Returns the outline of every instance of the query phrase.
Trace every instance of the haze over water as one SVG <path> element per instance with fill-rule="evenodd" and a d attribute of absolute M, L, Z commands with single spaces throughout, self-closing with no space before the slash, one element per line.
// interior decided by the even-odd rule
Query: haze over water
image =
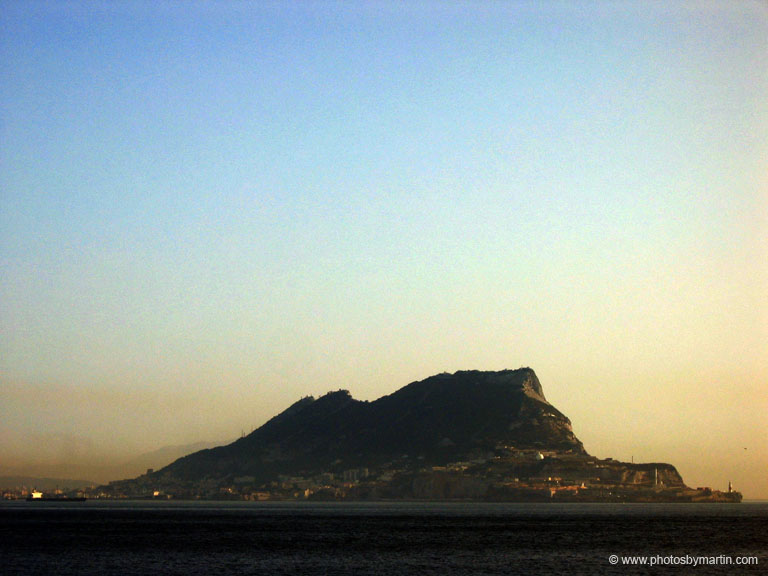
<path fill-rule="evenodd" d="M 768 498 L 768 302 L 768 7 L 760 2 L 267 3 L 57 3 L 0 1 L 0 473 L 114 479 L 115 463 L 163 446 L 204 441 L 230 442 L 306 395 L 346 388 L 358 399 L 372 400 L 441 371 L 534 367 L 549 401 L 569 417 L 588 451 L 598 456 L 673 463 L 689 485 L 726 489 L 729 480 L 749 498 Z"/>

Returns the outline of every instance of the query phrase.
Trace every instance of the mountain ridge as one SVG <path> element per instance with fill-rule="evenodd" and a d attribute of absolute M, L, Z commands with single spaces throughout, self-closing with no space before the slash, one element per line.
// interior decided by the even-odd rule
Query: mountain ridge
<path fill-rule="evenodd" d="M 515 370 L 489 371 L 470 370 L 439 374 L 407 385 L 372 402 L 355 400 L 347 389 L 330 392 L 318 398 L 304 397 L 248 435 L 228 445 L 200 451 L 177 460 L 158 472 L 192 481 L 210 474 L 210 470 L 230 470 L 231 474 L 252 476 L 265 480 L 282 473 L 297 473 L 306 469 L 330 469 L 341 464 L 347 466 L 376 465 L 406 453 L 435 463 L 466 456 L 480 449 L 492 449 L 499 441 L 530 448 L 539 447 L 584 453 L 583 445 L 573 434 L 570 420 L 547 401 L 535 372 L 528 367 Z M 446 452 L 446 444 L 453 448 Z"/>
<path fill-rule="evenodd" d="M 248 435 L 229 444 L 188 454 L 159 470 L 132 480 L 114 482 L 101 491 L 105 496 L 150 494 L 192 498 L 441 499 L 534 500 L 555 498 L 575 501 L 740 501 L 741 494 L 691 491 L 671 463 L 632 464 L 590 456 L 574 433 L 570 420 L 547 400 L 535 371 L 527 367 L 514 370 L 488 371 L 470 370 L 439 374 L 409 384 L 372 402 L 356 400 L 345 388 L 315 398 L 307 395 Z"/>

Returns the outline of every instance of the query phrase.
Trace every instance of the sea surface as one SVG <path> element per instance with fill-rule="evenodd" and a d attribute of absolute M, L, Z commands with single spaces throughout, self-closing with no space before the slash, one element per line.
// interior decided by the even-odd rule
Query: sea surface
<path fill-rule="evenodd" d="M 0 575 L 186 575 L 269 574 L 369 575 L 626 574 L 768 574 L 768 502 L 746 502 L 739 504 L 574 504 L 386 503 L 307 503 L 107 501 L 91 500 L 81 503 L 11 501 L 0 504 Z"/>

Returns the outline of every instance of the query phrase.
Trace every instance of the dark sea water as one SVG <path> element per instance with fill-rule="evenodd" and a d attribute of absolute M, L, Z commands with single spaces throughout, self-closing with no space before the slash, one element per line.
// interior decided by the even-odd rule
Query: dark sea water
<path fill-rule="evenodd" d="M 768 503 L 716 504 L 588 504 L 294 503 L 126 502 L 91 501 L 69 504 L 13 502 L 0 504 L 0 575 L 134 575 L 319 574 L 334 575 L 659 574 L 768 574 Z M 657 565 L 624 565 L 634 556 Z M 708 557 L 708 565 L 694 558 Z"/>

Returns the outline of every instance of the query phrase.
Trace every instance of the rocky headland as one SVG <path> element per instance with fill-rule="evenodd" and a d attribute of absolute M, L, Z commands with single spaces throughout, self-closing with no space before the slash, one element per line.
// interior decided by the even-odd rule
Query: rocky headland
<path fill-rule="evenodd" d="M 133 479 L 112 482 L 97 489 L 96 497 L 133 498 L 374 500 L 383 499 L 510 501 L 623 501 L 658 502 L 741 501 L 741 493 L 688 488 L 674 466 L 664 463 L 635 464 L 591 457 L 573 432 L 570 420 L 546 400 L 539 379 L 531 368 L 493 372 L 471 371 L 439 374 L 406 386 L 373 402 L 356 401 L 345 389 L 316 398 L 303 398 L 250 434 L 230 444 L 192 453 L 161 469 Z"/>

